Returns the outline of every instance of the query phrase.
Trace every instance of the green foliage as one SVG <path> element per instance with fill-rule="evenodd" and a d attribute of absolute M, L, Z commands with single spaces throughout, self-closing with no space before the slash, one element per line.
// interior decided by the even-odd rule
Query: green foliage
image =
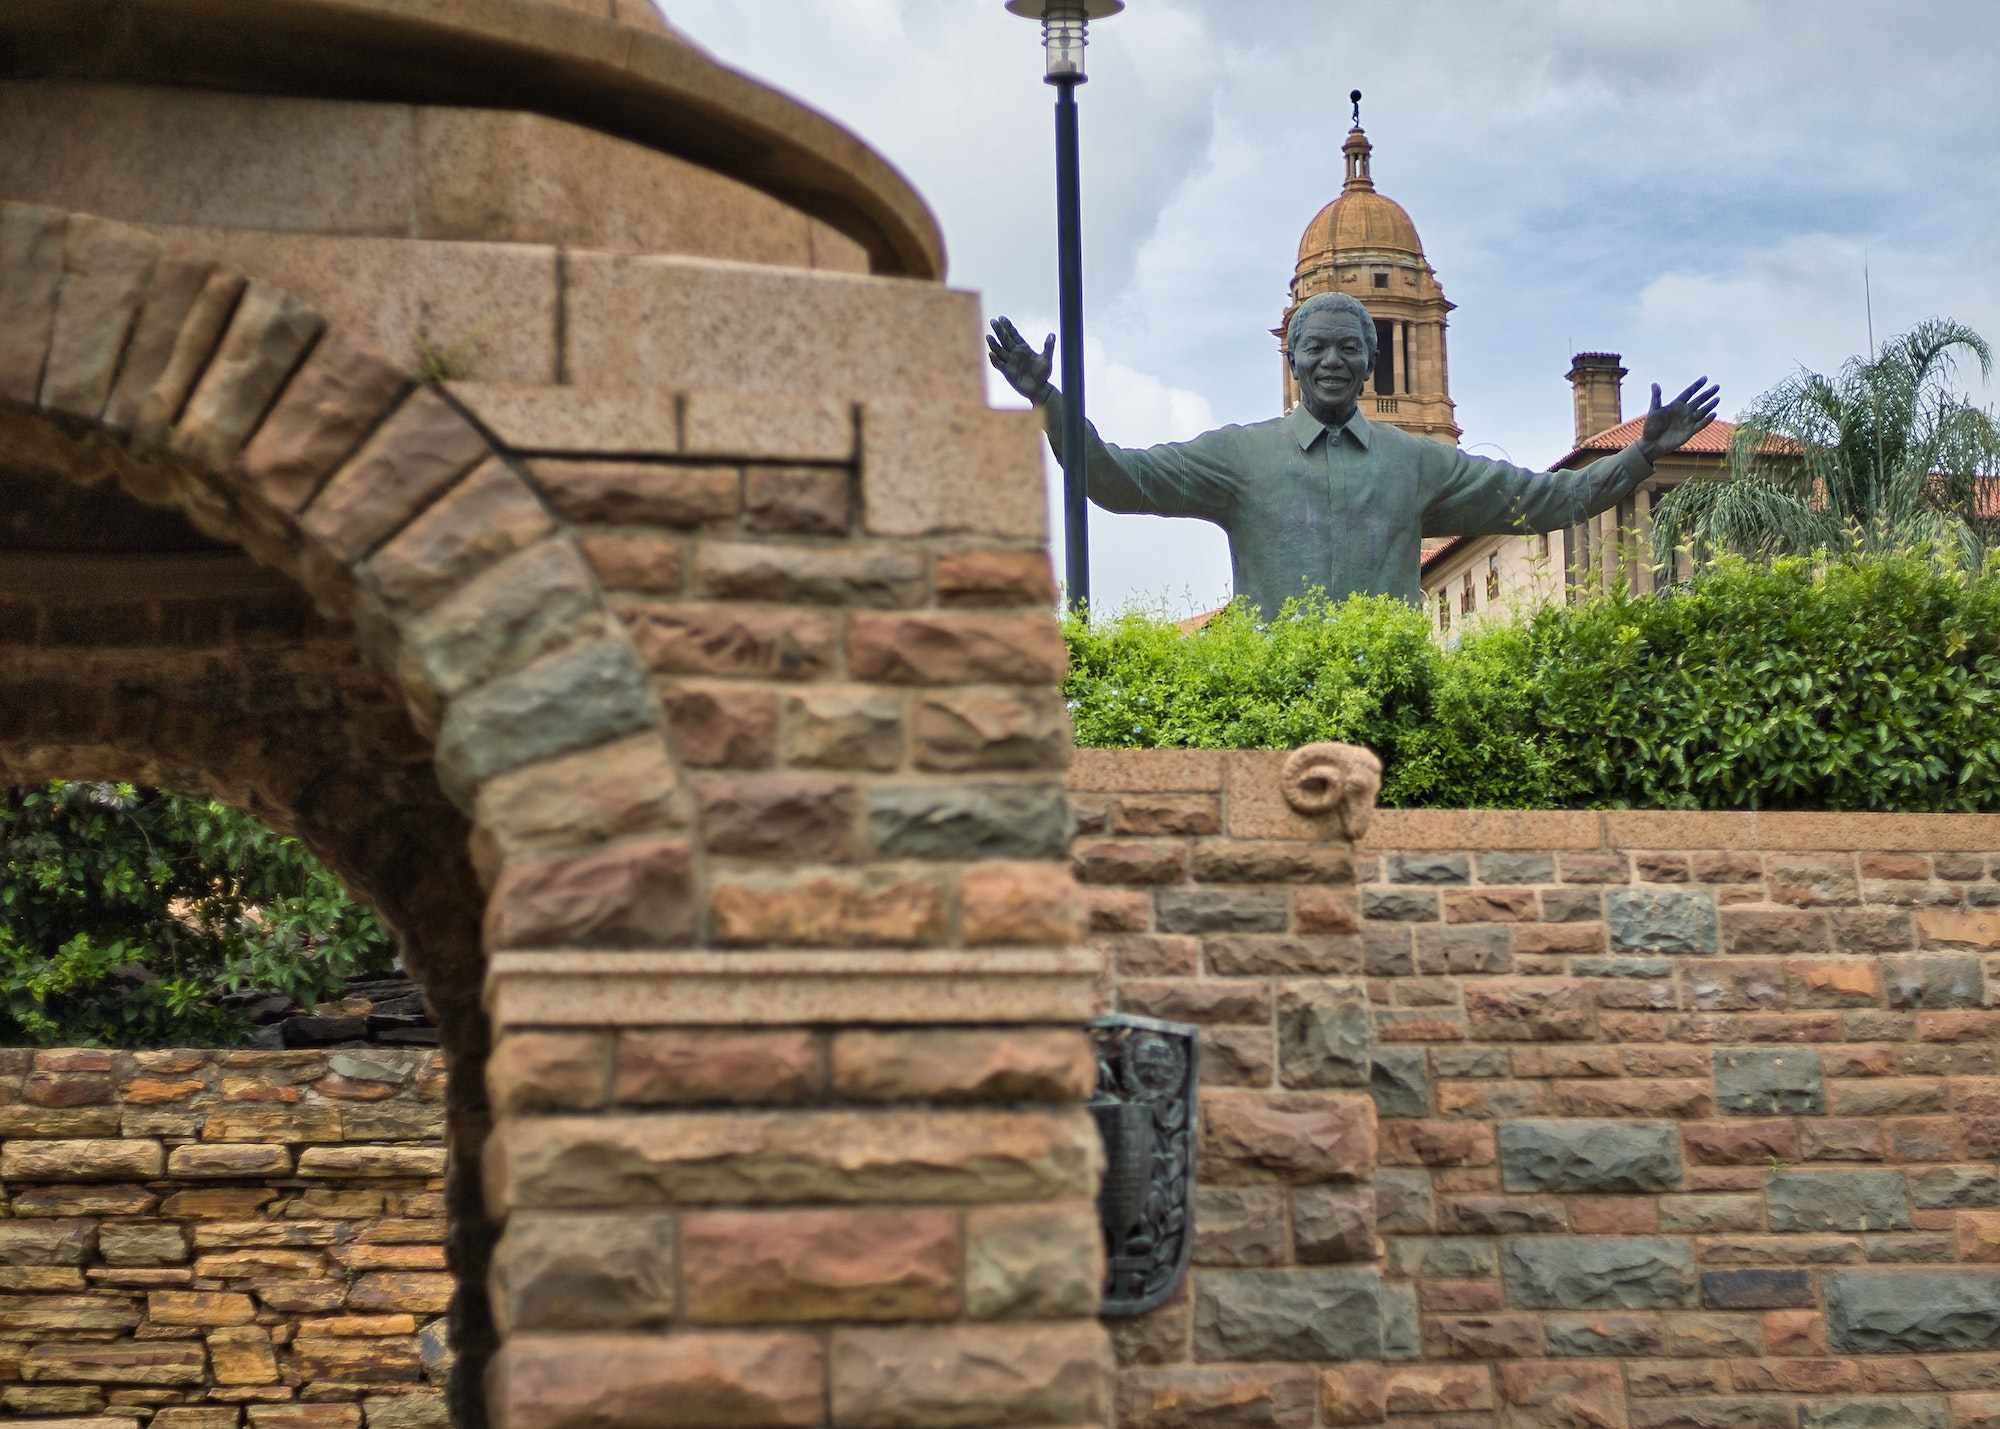
<path fill-rule="evenodd" d="M 297 843 L 220 804 L 122 785 L 60 782 L 0 791 L 0 1041 L 16 1044 L 231 1045 L 245 1040 L 249 1025 L 218 999 L 245 988 L 271 989 L 306 1004 L 324 998 L 354 973 L 387 970 L 394 958 L 394 944 L 371 910 L 349 899 L 336 878 Z"/>
<path fill-rule="evenodd" d="M 1944 546 L 1977 565 L 1995 535 L 1993 514 L 1979 499 L 2000 479 L 2000 428 L 1990 412 L 1972 406 L 1952 385 L 1957 360 L 1970 357 L 1983 377 L 1991 372 L 1991 348 L 1977 332 L 1952 320 L 1932 319 L 1885 343 L 1874 358 L 1851 358 L 1833 378 L 1804 370 L 1757 399 L 1739 423 L 1731 444 L 1727 475 L 1685 481 L 1663 500 L 1652 516 L 1656 558 L 1669 565 L 1673 551 L 1690 544 L 1701 558 L 1722 550 L 1757 557 L 1888 551 L 1916 546 Z"/>
<path fill-rule="evenodd" d="M 1434 645 L 1421 612 L 1382 597 L 1293 605 L 1263 630 L 1240 605 L 1193 634 L 1135 614 L 1092 628 L 1068 624 L 1072 663 L 1066 687 L 1079 744 L 1107 747 L 1289 747 L 1321 738 L 1371 746 L 1385 760 L 1384 805 L 1410 807 L 1617 807 L 2000 811 L 2000 564 L 1976 575 L 1926 552 L 1757 563 L 1724 556 L 1687 586 L 1647 597 L 1621 592 L 1543 609 L 1521 622 L 1477 626 L 1448 651 Z"/>

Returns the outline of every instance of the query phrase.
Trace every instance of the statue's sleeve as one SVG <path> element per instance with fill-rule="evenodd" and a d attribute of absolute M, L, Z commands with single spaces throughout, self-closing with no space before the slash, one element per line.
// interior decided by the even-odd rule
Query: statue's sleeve
<path fill-rule="evenodd" d="M 1194 517 L 1225 523 L 1234 511 L 1239 479 L 1225 453 L 1226 438 L 1224 432 L 1210 432 L 1187 442 L 1161 444 L 1141 450 L 1121 448 L 1103 442 L 1092 423 L 1085 421 L 1087 493 L 1092 502 L 1112 512 Z M 1056 390 L 1042 407 L 1044 429 L 1059 460 L 1062 454 L 1062 394 Z"/>
<path fill-rule="evenodd" d="M 1423 515 L 1423 536 L 1467 536 L 1552 531 L 1579 523 L 1627 497 L 1655 468 L 1633 445 L 1578 470 L 1539 472 L 1434 444 L 1436 455 L 1426 452 L 1427 465 L 1437 463 L 1425 479 L 1429 489 Z"/>

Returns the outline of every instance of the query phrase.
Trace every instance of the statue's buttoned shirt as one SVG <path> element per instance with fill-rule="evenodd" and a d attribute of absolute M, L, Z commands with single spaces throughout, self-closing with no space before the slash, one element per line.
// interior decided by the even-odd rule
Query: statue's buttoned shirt
<path fill-rule="evenodd" d="M 1246 426 L 1225 426 L 1187 441 L 1134 450 L 1107 445 L 1088 427 L 1088 495 L 1109 511 L 1198 518 L 1217 523 L 1228 533 L 1235 593 L 1256 603 L 1266 620 L 1275 617 L 1285 601 L 1317 586 L 1337 600 L 1349 594 L 1385 594 L 1420 602 L 1421 541 L 1425 537 L 1547 532 L 1575 524 L 1625 498 L 1654 468 L 1634 446 L 1575 471 L 1539 472 L 1479 456 L 1354 415 L 1338 427 L 1328 429 L 1301 404 L 1285 417 Z M 1052 442 L 1061 443 L 1060 395 L 1046 405 L 1043 422 Z"/>

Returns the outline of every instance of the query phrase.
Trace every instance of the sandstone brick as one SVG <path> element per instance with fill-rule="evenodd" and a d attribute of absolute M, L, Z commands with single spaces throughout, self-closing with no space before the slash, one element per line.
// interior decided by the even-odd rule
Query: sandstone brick
<path fill-rule="evenodd" d="M 628 597 L 611 600 L 612 609 L 625 624 L 646 668 L 661 674 L 798 680 L 819 678 L 831 672 L 836 662 L 835 625 L 829 617 L 812 612 L 684 602 L 662 603 Z"/>
<path fill-rule="evenodd" d="M 572 522 L 692 528 L 735 519 L 739 509 L 739 472 L 732 466 L 671 464 L 654 462 L 540 459 L 528 463 L 531 476 L 556 511 Z"/>
<path fill-rule="evenodd" d="M 1044 944 L 1065 946 L 1073 942 L 1081 930 L 1076 887 L 1068 869 L 1049 863 L 997 863 L 970 866 L 962 871 L 958 882 L 962 940 L 969 946 L 1000 944 Z"/>
<path fill-rule="evenodd" d="M 1403 1414 L 1438 1414 L 1492 1409 L 1494 1398 L 1488 1370 L 1484 1366 L 1429 1365 L 1397 1367 L 1387 1370 L 1385 1402 L 1388 1412 Z"/>
<path fill-rule="evenodd" d="M 1294 893 L 1292 902 L 1294 927 L 1303 934 L 1345 934 L 1359 931 L 1359 916 L 1355 894 L 1349 891 L 1326 888 L 1301 888 Z"/>
<path fill-rule="evenodd" d="M 1102 940 L 1099 944 L 1110 952 L 1119 973 L 1124 977 L 1141 978 L 1191 977 L 1201 969 L 1201 942 L 1191 937 L 1168 935 L 1131 935 Z M 1104 930 L 1109 922 L 1097 890 L 1084 890 L 1086 901 L 1091 910 L 1092 931 Z M 1141 894 L 1143 916 L 1125 919 L 1123 926 L 1146 926 L 1150 921 L 1150 899 Z M 1132 906 L 1120 904 L 1120 912 Z"/>
<path fill-rule="evenodd" d="M 1070 842 L 1069 809 L 1060 782 L 1046 778 L 1030 782 L 998 783 L 936 783 L 901 786 L 876 785 L 868 790 L 868 833 L 875 855 L 880 858 L 951 859 L 1059 857 Z"/>
<path fill-rule="evenodd" d="M 1270 985 L 1259 980 L 1209 978 L 1196 979 L 1126 980 L 1118 987 L 1120 1009 L 1147 1015 L 1201 1023 L 1239 1023 L 1268 1024 L 1273 1000 Z"/>
<path fill-rule="evenodd" d="M 753 686 L 693 683 L 676 683 L 662 695 L 674 750 L 684 765 L 697 768 L 763 768 L 771 764 L 776 754 L 778 735 L 778 698 L 774 692 Z"/>
<path fill-rule="evenodd" d="M 113 1222 L 101 1226 L 98 1235 L 99 1252 L 108 1267 L 130 1267 L 177 1264 L 186 1260 L 188 1252 L 187 1238 L 181 1227 L 171 1223 L 150 1222 L 130 1223 Z"/>
<path fill-rule="evenodd" d="M 680 1235 L 681 1273 L 688 1319 L 709 1324 L 811 1320 L 915 1320 L 953 1318 L 961 1307 L 959 1266 L 964 1253 L 956 1213 L 939 1211 L 826 1210 L 816 1211 L 691 1213 L 683 1218 Z"/>
<path fill-rule="evenodd" d="M 127 1083 L 119 1095 L 119 1100 L 128 1105 L 151 1106 L 185 1101 L 189 1097 L 206 1089 L 206 1083 L 191 1078 L 169 1081 L 151 1078 L 140 1078 Z"/>
<path fill-rule="evenodd" d="M 972 1029 L 838 1032 L 832 1042 L 833 1088 L 843 1098 L 867 1101 L 1073 1101 L 1086 1096 L 1096 1077 L 1095 1059 L 1086 1038 L 1073 1030 L 1024 1028 L 1004 1030 Z"/>
<path fill-rule="evenodd" d="M 888 772 L 901 766 L 903 759 L 903 719 L 901 698 L 864 687 L 836 687 L 805 690 L 785 698 L 779 752 L 785 763 L 796 766 Z"/>
<path fill-rule="evenodd" d="M 816 546 L 736 541 L 708 541 L 695 544 L 690 579 L 692 594 L 706 599 L 755 601 L 808 606 L 854 606 L 894 609 L 918 604 L 924 599 L 926 569 L 922 552 L 906 547 L 868 545 Z"/>
<path fill-rule="evenodd" d="M 0 1148 L 0 1177 L 10 1183 L 24 1181 L 66 1182 L 75 1181 L 141 1180 L 159 1177 L 164 1169 L 164 1150 L 159 1142 L 148 1140 L 16 1140 Z"/>
<path fill-rule="evenodd" d="M 1322 973 L 1360 975 L 1366 966 L 1361 939 L 1350 935 L 1300 935 L 1247 933 L 1218 935 L 1201 940 L 1202 961 L 1210 975 L 1224 977 Z"/>
<path fill-rule="evenodd" d="M 156 1291 L 147 1296 L 147 1319 L 155 1324 L 205 1326 L 247 1325 L 254 1318 L 254 1304 L 249 1296 L 233 1293 L 194 1291 Z"/>
<path fill-rule="evenodd" d="M 0 208 L 0 296 L 0 395 L 23 406 L 33 406 L 40 390 L 64 272 L 64 244 L 67 216 L 53 208 L 12 203 Z"/>
<path fill-rule="evenodd" d="M 1587 984 L 1578 980 L 1497 978 L 1468 984 L 1464 994 L 1468 1025 L 1481 1038 L 1498 1041 L 1533 1040 L 1582 1040 L 1590 1037 L 1594 1022 L 1593 1000 Z"/>
<path fill-rule="evenodd" d="M 1541 1346 L 1540 1326 L 1535 1316 L 1522 1314 L 1488 1314 L 1484 1315 L 1443 1315 L 1427 1318 L 1422 1325 L 1422 1352 L 1425 1358 L 1447 1360 L 1496 1360 L 1536 1356 Z"/>
<path fill-rule="evenodd" d="M 684 542 L 651 534 L 584 532 L 577 535 L 577 544 L 605 590 L 674 595 L 682 590 L 685 569 Z"/>
<path fill-rule="evenodd" d="M 1496 1384 L 1512 1424 L 1520 1429 L 1562 1429 L 1566 1425 L 1583 1425 L 1595 1422 L 1611 1426 L 1624 1416 L 1624 1389 L 1617 1366 L 1555 1361 L 1543 1363 L 1504 1363 L 1496 1366 Z"/>
<path fill-rule="evenodd" d="M 20 1362 L 21 1378 L 29 1382 L 77 1381 L 126 1386 L 198 1386 L 204 1381 L 205 1353 L 200 1341 L 144 1343 L 42 1343 L 31 1346 Z"/>
<path fill-rule="evenodd" d="M 283 1145 L 202 1143 L 175 1147 L 168 1156 L 167 1173 L 171 1176 L 195 1179 L 290 1175 L 293 1165 L 291 1152 Z"/>
<path fill-rule="evenodd" d="M 484 461 L 377 551 L 362 570 L 364 582 L 392 610 L 416 612 L 430 608 L 468 579 L 515 552 L 529 548 L 554 530 L 551 516 L 525 483 L 503 462 L 495 458 Z"/>
<path fill-rule="evenodd" d="M 411 381 L 384 353 L 346 330 L 335 330 L 318 344 L 287 386 L 251 440 L 231 465 L 230 476 L 277 510 L 289 514 L 298 512 L 379 420 L 410 389 Z"/>
<path fill-rule="evenodd" d="M 613 1100 L 622 1104 L 661 1105 L 716 1103 L 779 1104 L 803 1102 L 817 1095 L 822 1083 L 821 1052 L 811 1033 L 795 1031 L 660 1030 L 623 1032 L 618 1041 Z"/>
<path fill-rule="evenodd" d="M 413 700 L 438 702 L 553 652 L 602 632 L 604 623 L 595 579 L 572 542 L 558 534 L 505 557 L 438 604 L 403 624 L 398 670 L 401 681 Z"/>
<path fill-rule="evenodd" d="M 1376 1160 L 1376 1129 L 1373 1102 L 1359 1093 L 1265 1093 L 1217 1089 L 1201 1092 L 1200 1178 L 1212 1185 L 1366 1180 Z"/>
<path fill-rule="evenodd" d="M 485 1155 L 488 1201 L 495 1206 L 578 1208 L 716 1201 L 740 1204 L 796 1202 L 978 1202 L 1046 1199 L 1088 1194 L 1101 1164 L 1102 1148 L 1087 1112 L 1076 1110 L 857 1110 L 690 1112 L 671 1117 L 619 1116 L 519 1118 L 498 1127 Z"/>
<path fill-rule="evenodd" d="M 1226 839 L 1201 840 L 1193 847 L 1192 876 L 1200 882 L 1352 884 L 1354 873 L 1352 856 L 1344 845 Z"/>
<path fill-rule="evenodd" d="M 680 824 L 675 771 L 659 734 L 649 731 L 512 770 L 485 781 L 479 788 L 475 805 L 475 853 L 484 839 L 492 841 L 486 864 L 496 866 L 506 854 L 519 850 L 580 846 Z"/>
<path fill-rule="evenodd" d="M 406 1311 L 422 1315 L 441 1314 L 448 1308 L 455 1282 L 453 1277 L 447 1273 L 406 1271 L 377 1271 L 364 1273 L 357 1278 L 347 1296 L 346 1305 L 353 1310 Z"/>
<path fill-rule="evenodd" d="M 1124 886 L 1180 883 L 1186 879 L 1188 857 L 1185 845 L 1177 841 L 1079 840 L 1072 849 L 1071 860 L 1075 876 L 1084 883 Z"/>
<path fill-rule="evenodd" d="M 2000 950 L 2000 908 L 1982 908 L 1974 910 L 1923 909 L 1916 916 L 1920 946 L 1927 948 L 1950 948 L 1986 952 Z"/>
<path fill-rule="evenodd" d="M 247 1408 L 251 1429 L 359 1429 L 361 1418 L 360 1406 L 350 1403 L 263 1403 L 251 1402 Z"/>
<path fill-rule="evenodd" d="M 143 230 L 83 214 L 71 215 L 67 228 L 60 299 L 52 327 L 41 385 L 41 408 L 94 421 L 105 403 L 118 363 L 161 249 L 159 241 Z"/>
<path fill-rule="evenodd" d="M 243 446 L 325 326 L 325 319 L 294 297 L 254 279 L 246 287 L 217 349 L 176 423 L 170 446 L 176 453 L 212 471 L 221 470 Z"/>
<path fill-rule="evenodd" d="M 631 1329 L 667 1323 L 674 1317 L 676 1265 L 673 1218 L 662 1215 L 515 1215 L 495 1250 L 491 1286 L 501 1331 Z"/>
<path fill-rule="evenodd" d="M 1225 1424 L 1234 1429 L 1309 1429 L 1314 1422 L 1315 1374 L 1307 1365 L 1249 1365 L 1201 1366 L 1178 1364 L 1168 1367 L 1125 1372 L 1118 1377 L 1116 1423 L 1136 1429 L 1194 1429 Z M 1326 1372 L 1330 1375 L 1380 1376 L 1379 1366 L 1357 1364 Z M 1347 1397 L 1339 1402 L 1351 1402 L 1357 1392 L 1367 1404 L 1367 1388 L 1343 1383 L 1333 1392 Z M 1333 1419 L 1329 1410 L 1328 1423 L 1359 1423 L 1379 1421 Z"/>
<path fill-rule="evenodd" d="M 1322 1423 L 1330 1426 L 1355 1426 L 1381 1424 L 1387 1415 L 1387 1375 L 1383 1366 L 1363 1363 L 1340 1366 L 1323 1370 L 1319 1378 L 1319 1402 Z"/>
<path fill-rule="evenodd" d="M 749 530 L 766 533 L 801 535 L 843 535 L 849 528 L 852 506 L 850 473 L 843 468 L 750 466 L 744 476 L 744 521 Z"/>
<path fill-rule="evenodd" d="M 685 839 L 656 837 L 573 857 L 541 859 L 509 865 L 490 894 L 486 918 L 487 943 L 491 947 L 671 947 L 686 942 L 693 933 L 695 911 L 692 900 L 690 846 Z"/>
<path fill-rule="evenodd" d="M 946 606 L 1052 606 L 1057 596 L 1049 556 L 1043 550 L 1021 551 L 972 549 L 939 553 L 933 577 L 939 603 Z"/>
<path fill-rule="evenodd" d="M 1683 1145 L 1690 1162 L 1702 1165 L 1759 1165 L 1774 1160 L 1787 1161 L 1799 1158 L 1797 1127 L 1790 1120 L 1733 1123 L 1689 1124 L 1682 1128 Z"/>
<path fill-rule="evenodd" d="M 1112 1410 L 1108 1346 L 1103 1330 L 1094 1321 L 872 1330 L 835 1330 L 829 1351 L 833 1422 L 859 1429 L 894 1429 L 917 1423 L 1010 1422 L 1020 1424 L 1077 1424 L 1105 1422 Z"/>
<path fill-rule="evenodd" d="M 938 943 L 945 935 L 944 889 L 936 879 L 881 871 L 854 875 L 827 874 L 717 881 L 709 905 L 716 939 L 725 945 L 908 946 Z"/>
<path fill-rule="evenodd" d="M 987 690 L 951 690 L 931 694 L 919 702 L 911 729 L 916 766 L 942 772 L 1018 769 L 1060 769 L 1066 763 L 1070 746 L 1070 722 L 1059 691 L 1002 692 Z"/>
<path fill-rule="evenodd" d="M 441 1148 L 410 1146 L 358 1146 L 310 1147 L 300 1153 L 298 1175 L 306 1177 L 417 1177 L 442 1175 L 445 1164 L 445 1151 Z"/>
<path fill-rule="evenodd" d="M 402 528 L 421 508 L 489 454 L 485 439 L 442 398 L 430 389 L 418 389 L 328 481 L 302 515 L 301 524 L 340 560 L 355 562 Z"/>
<path fill-rule="evenodd" d="M 486 1082 L 493 1105 L 504 1111 L 588 1110 L 604 1103 L 609 1080 L 612 1038 L 604 1032 L 560 1032 L 510 1031 L 497 1041 L 486 1066 Z"/>
<path fill-rule="evenodd" d="M 248 284 L 242 274 L 201 263 L 192 273 L 183 269 L 175 276 L 199 277 L 199 284 L 185 309 L 177 311 L 173 300 L 183 292 L 179 285 L 156 282 L 133 339 L 139 361 L 127 360 L 130 380 L 122 373 L 106 409 L 117 430 L 129 430 L 136 444 L 150 448 L 166 443 L 234 315 Z M 157 306 L 161 324 L 149 332 Z M 179 265 L 161 264 L 161 275 Z"/>
<path fill-rule="evenodd" d="M 979 683 L 1046 685 L 1060 681 L 1066 662 L 1065 648 L 1052 614 L 1006 615 L 943 613 L 925 615 L 857 614 L 850 622 L 847 639 L 850 673 L 854 678 L 896 684 L 941 685 Z"/>
<path fill-rule="evenodd" d="M 726 856 L 838 862 L 851 855 L 861 803 L 854 785 L 822 776 L 776 775 L 750 778 L 707 778 L 696 783 L 704 840 L 710 852 Z"/>

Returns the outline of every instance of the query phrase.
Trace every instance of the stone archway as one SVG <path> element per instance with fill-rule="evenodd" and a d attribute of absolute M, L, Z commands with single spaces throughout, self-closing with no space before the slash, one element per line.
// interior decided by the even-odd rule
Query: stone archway
<path fill-rule="evenodd" d="M 122 490 L 249 554 L 301 590 L 403 722 L 396 748 L 428 751 L 434 795 L 358 759 L 352 776 L 301 789 L 297 759 L 271 761 L 170 690 L 109 712 L 87 746 L 26 720 L 9 757 L 155 760 L 268 804 L 426 946 L 418 961 L 463 1049 L 492 1032 L 490 1137 L 473 1054 L 454 1060 L 454 1256 L 465 1345 L 454 1394 L 461 1423 L 477 1425 L 485 1246 L 496 1229 L 490 1311 L 502 1349 L 483 1382 L 515 1429 L 650 1425 L 667 1399 L 702 1423 L 1080 1426 L 1109 1413 L 1109 1355 L 1096 1310 L 1098 1136 L 1082 1107 L 1093 1065 L 1080 1025 L 1096 1009 L 1099 955 L 1078 948 L 1061 770 L 1069 754 L 1033 424 L 978 402 L 976 314 L 970 302 L 905 283 L 646 260 L 580 263 L 578 331 L 638 346 L 611 381 L 605 346 L 578 387 L 425 385 L 291 295 L 135 227 L 28 205 L 0 205 L 0 452 L 11 471 Z M 799 304 L 836 326 L 865 319 L 864 363 L 819 394 L 773 399 L 769 373 L 795 370 Z M 461 839 L 451 879 L 426 879 L 406 849 Z M 484 885 L 480 950 L 469 946 L 465 868 Z"/>

